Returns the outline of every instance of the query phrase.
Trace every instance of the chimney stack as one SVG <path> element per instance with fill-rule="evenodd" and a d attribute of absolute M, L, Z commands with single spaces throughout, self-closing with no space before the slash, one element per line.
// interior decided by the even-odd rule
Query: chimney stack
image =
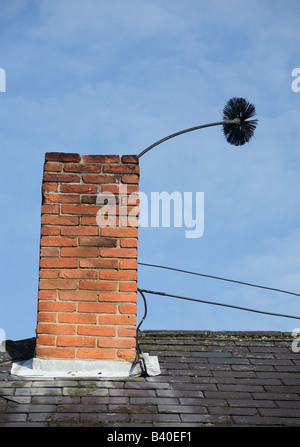
<path fill-rule="evenodd" d="M 45 159 L 42 191 L 43 195 L 41 225 L 40 262 L 37 325 L 36 359 L 49 360 L 86 360 L 90 361 L 103 360 L 133 362 L 136 356 L 137 273 L 138 213 L 138 192 L 139 174 L 138 157 L 134 155 L 83 155 L 67 153 L 47 153 Z"/>

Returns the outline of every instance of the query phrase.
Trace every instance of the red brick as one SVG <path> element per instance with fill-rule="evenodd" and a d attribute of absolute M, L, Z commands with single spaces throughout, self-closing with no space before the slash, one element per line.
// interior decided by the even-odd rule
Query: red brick
<path fill-rule="evenodd" d="M 117 289 L 117 284 L 114 282 L 94 281 L 80 281 L 79 284 L 79 288 L 85 290 L 89 290 L 108 291 L 116 291 Z"/>
<path fill-rule="evenodd" d="M 43 302 L 39 301 L 38 307 L 39 311 L 50 312 L 72 312 L 76 311 L 76 306 L 74 303 L 48 302 Z"/>
<path fill-rule="evenodd" d="M 49 335 L 38 335 L 36 341 L 38 345 L 44 345 L 53 346 L 55 345 L 56 337 L 57 336 Z"/>
<path fill-rule="evenodd" d="M 97 185 L 85 185 L 81 184 L 77 185 L 69 184 L 62 184 L 60 187 L 60 192 L 63 193 L 67 193 L 86 194 L 93 194 L 97 193 Z"/>
<path fill-rule="evenodd" d="M 114 174 L 139 174 L 139 166 L 135 165 L 123 165 L 117 164 L 115 165 L 104 165 L 103 168 L 103 173 Z"/>
<path fill-rule="evenodd" d="M 120 269 L 130 269 L 137 270 L 138 268 L 138 264 L 136 259 L 128 260 L 120 260 Z"/>
<path fill-rule="evenodd" d="M 118 330 L 118 336 L 121 337 L 136 337 L 136 330 L 135 328 L 131 328 L 119 327 Z"/>
<path fill-rule="evenodd" d="M 40 334 L 44 334 L 63 335 L 75 335 L 76 327 L 75 325 L 71 325 L 69 324 L 65 325 L 59 324 L 46 323 L 44 324 L 38 324 L 37 327 L 37 333 Z"/>
<path fill-rule="evenodd" d="M 123 155 L 121 159 L 123 163 L 130 163 L 137 164 L 139 163 L 139 159 L 138 155 Z"/>
<path fill-rule="evenodd" d="M 119 306 L 119 312 L 122 314 L 129 314 L 136 315 L 137 311 L 136 305 L 134 304 L 122 304 L 120 305 Z"/>
<path fill-rule="evenodd" d="M 46 247 L 41 247 L 40 252 L 40 256 L 43 257 L 51 257 L 55 258 L 59 256 L 59 250 L 58 248 Z"/>
<path fill-rule="evenodd" d="M 45 154 L 45 160 L 48 161 L 67 162 L 80 162 L 81 158 L 79 154 L 73 153 L 65 153 L 53 152 L 49 152 Z"/>
<path fill-rule="evenodd" d="M 67 280 L 57 279 L 59 280 L 40 280 L 39 282 L 39 286 L 40 290 L 47 290 L 51 289 L 60 290 L 71 289 L 75 290 L 77 287 L 77 281 Z"/>
<path fill-rule="evenodd" d="M 80 176 L 71 174 L 60 174 L 48 173 L 44 173 L 43 182 L 48 182 L 67 183 L 71 183 L 69 182 L 75 183 L 79 183 L 80 181 Z"/>
<path fill-rule="evenodd" d="M 102 193 L 109 192 L 116 195 L 116 199 L 117 197 L 117 196 L 120 192 L 120 185 L 116 185 L 104 184 L 106 185 L 102 185 L 101 190 Z"/>
<path fill-rule="evenodd" d="M 123 175 L 121 179 L 122 181 L 122 183 L 134 184 L 138 184 L 139 182 L 139 176 L 137 175 Z"/>
<path fill-rule="evenodd" d="M 130 238 L 137 238 L 138 236 L 138 229 L 134 228 L 124 228 L 116 227 L 114 228 L 109 227 L 105 228 L 101 228 L 101 236 L 106 237 Z"/>
<path fill-rule="evenodd" d="M 99 229 L 94 227 L 79 227 L 75 228 L 71 227 L 62 227 L 61 230 L 61 235 L 66 236 L 98 236 L 99 234 Z"/>
<path fill-rule="evenodd" d="M 120 292 L 116 293 L 100 293 L 99 297 L 99 301 L 109 302 L 113 302 L 117 303 L 122 302 L 131 302 L 136 303 L 137 299 L 137 297 L 136 293 L 125 293 Z"/>
<path fill-rule="evenodd" d="M 105 280 L 111 280 L 124 281 L 137 280 L 137 272 L 135 271 L 124 271 L 104 270 L 100 270 L 99 274 L 99 278 Z"/>
<path fill-rule="evenodd" d="M 95 347 L 95 338 L 87 337 L 66 337 L 60 336 L 58 337 L 57 338 L 56 345 L 59 346 L 70 347 L 74 346 L 75 347 Z"/>
<path fill-rule="evenodd" d="M 119 288 L 120 291 L 135 292 L 137 291 L 137 283 L 135 282 L 121 282 Z"/>
<path fill-rule="evenodd" d="M 97 201 L 97 195 L 82 195 L 81 198 L 81 203 L 84 204 L 93 204 L 95 205 Z"/>
<path fill-rule="evenodd" d="M 59 227 L 45 227 L 45 226 L 41 228 L 41 235 L 44 236 L 51 236 L 49 235 L 55 236 L 59 235 L 60 229 Z"/>
<path fill-rule="evenodd" d="M 138 195 L 139 191 L 139 186 L 135 184 L 129 185 L 128 184 L 126 185 L 127 189 L 127 193 L 131 195 Z"/>
<path fill-rule="evenodd" d="M 42 237 L 40 242 L 41 246 L 56 247 L 71 247 L 77 246 L 77 239 L 73 238 L 59 237 Z"/>
<path fill-rule="evenodd" d="M 125 249 L 107 248 L 103 248 L 105 249 L 100 249 L 100 256 L 104 257 L 123 258 L 136 258 L 137 256 L 137 250 L 133 249 Z"/>
<path fill-rule="evenodd" d="M 45 204 L 47 205 L 42 205 L 41 209 L 41 213 L 44 215 L 47 214 L 59 214 L 59 205 L 49 205 Z"/>
<path fill-rule="evenodd" d="M 70 248 L 63 248 L 65 247 L 61 248 L 61 256 L 64 257 L 74 257 L 78 258 L 83 257 L 98 257 L 99 253 L 99 249 L 97 248 L 87 248 L 83 247 L 75 248 L 74 247 Z"/>
<path fill-rule="evenodd" d="M 65 172 L 86 173 L 100 173 L 101 169 L 101 166 L 97 165 L 87 164 L 75 164 L 69 163 L 71 164 L 67 164 L 64 166 L 64 170 Z"/>
<path fill-rule="evenodd" d="M 98 294 L 95 292 L 78 291 L 74 291 L 70 292 L 61 291 L 60 290 L 59 295 L 60 300 L 67 301 L 85 301 L 96 302 L 98 299 Z"/>
<path fill-rule="evenodd" d="M 110 324 L 115 325 L 135 325 L 136 323 L 136 318 L 135 316 L 123 315 L 100 315 L 99 318 L 99 324 L 110 325 Z"/>
<path fill-rule="evenodd" d="M 115 336 L 115 332 L 116 332 L 114 327 L 98 326 L 78 326 L 77 333 L 80 335 L 88 335 L 92 336 L 111 337 Z"/>
<path fill-rule="evenodd" d="M 68 204 L 73 203 L 79 203 L 80 201 L 80 197 L 79 195 L 71 194 L 58 194 L 46 193 L 48 194 L 44 194 L 45 202 L 46 203 L 64 203 Z"/>
<path fill-rule="evenodd" d="M 83 161 L 87 163 L 118 163 L 120 158 L 119 157 L 118 155 L 84 155 L 83 157 Z"/>
<path fill-rule="evenodd" d="M 42 225 L 62 225 L 66 226 L 73 225 L 78 225 L 79 223 L 79 218 L 75 216 L 48 216 L 42 215 L 41 220 Z"/>
<path fill-rule="evenodd" d="M 85 324 L 95 324 L 97 323 L 97 319 L 96 315 L 88 314 L 68 313 L 58 314 L 58 322 L 61 323 Z"/>
<path fill-rule="evenodd" d="M 56 314 L 52 313 L 43 313 L 39 312 L 37 316 L 37 321 L 40 322 L 50 322 L 55 323 L 56 321 Z"/>
<path fill-rule="evenodd" d="M 85 215 L 94 215 L 96 216 L 99 210 L 99 206 L 78 205 L 62 205 L 61 209 L 62 213 L 67 214 Z"/>
<path fill-rule="evenodd" d="M 82 216 L 81 219 L 81 225 L 86 226 L 97 226 L 98 229 L 98 224 L 96 219 L 96 215 L 92 217 L 88 216 Z"/>
<path fill-rule="evenodd" d="M 118 267 L 118 261 L 114 259 L 96 259 L 92 258 L 94 259 L 80 259 L 79 264 L 81 268 L 93 268 L 102 269 L 100 268 L 109 269 L 117 269 Z"/>
<path fill-rule="evenodd" d="M 115 314 L 117 309 L 116 305 L 114 304 L 100 303 L 79 303 L 78 312 L 87 313 L 96 313 L 94 314 L 100 313 L 104 313 Z"/>
<path fill-rule="evenodd" d="M 43 193 L 51 191 L 52 192 L 56 192 L 58 189 L 58 184 L 54 183 L 55 184 L 47 183 L 43 183 L 42 187 L 42 191 Z"/>
<path fill-rule="evenodd" d="M 82 178 L 84 183 L 100 184 L 107 183 L 118 183 L 118 176 L 116 175 L 100 175 L 94 174 L 96 175 L 91 174 L 89 175 L 83 175 Z"/>
<path fill-rule="evenodd" d="M 43 347 L 37 346 L 36 351 L 36 355 L 37 357 L 48 358 L 60 359 L 69 358 L 75 358 L 75 349 L 65 348 L 61 348 L 49 347 L 45 348 Z"/>
<path fill-rule="evenodd" d="M 48 291 L 40 290 L 38 294 L 39 301 L 40 300 L 56 300 L 57 298 L 57 292 L 55 291 Z"/>
<path fill-rule="evenodd" d="M 54 279 L 58 278 L 58 271 L 56 270 L 54 270 L 40 269 L 39 274 L 39 278 L 42 279 Z"/>
<path fill-rule="evenodd" d="M 115 314 L 117 310 L 117 306 L 114 304 L 103 303 L 99 303 L 100 307 L 100 312 L 104 314 Z"/>
<path fill-rule="evenodd" d="M 99 348 L 122 348 L 124 349 L 128 348 L 128 349 L 132 348 L 136 346 L 136 341 L 133 339 L 124 339 L 116 338 L 112 339 L 108 338 L 99 338 L 97 344 Z"/>
<path fill-rule="evenodd" d="M 116 240 L 111 238 L 105 238 L 101 237 L 101 239 L 98 235 L 98 237 L 80 237 L 79 240 L 79 245 L 82 246 L 101 247 L 116 247 Z"/>
<path fill-rule="evenodd" d="M 76 268 L 78 263 L 77 259 L 69 258 L 71 259 L 65 258 L 63 258 L 47 259 L 44 258 L 40 260 L 40 267 L 43 268 Z"/>
<path fill-rule="evenodd" d="M 136 239 L 122 239 L 120 242 L 120 247 L 123 248 L 137 248 L 138 246 L 138 240 Z"/>
<path fill-rule="evenodd" d="M 136 351 L 134 350 L 118 350 L 117 353 L 117 358 L 120 359 L 130 361 L 130 360 L 134 360 L 136 357 Z"/>
<path fill-rule="evenodd" d="M 104 359 L 108 360 L 111 359 L 115 359 L 115 351 L 113 350 L 105 349 L 101 350 L 97 349 L 78 349 L 77 354 L 77 358 L 80 359 L 88 358 L 89 359 Z"/>
<path fill-rule="evenodd" d="M 64 278 L 83 279 L 97 279 L 98 274 L 97 273 L 96 271 L 83 270 L 71 269 L 72 270 L 66 269 L 62 269 L 64 270 L 60 270 L 59 275 L 60 278 Z"/>
<path fill-rule="evenodd" d="M 62 163 L 58 163 L 52 162 L 54 163 L 49 162 L 44 164 L 44 171 L 51 172 L 61 172 L 62 168 Z"/>

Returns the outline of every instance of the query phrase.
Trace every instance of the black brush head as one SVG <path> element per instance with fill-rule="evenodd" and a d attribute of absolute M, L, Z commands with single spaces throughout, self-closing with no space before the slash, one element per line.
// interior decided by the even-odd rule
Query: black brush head
<path fill-rule="evenodd" d="M 233 145 L 238 146 L 243 145 L 251 139 L 253 135 L 258 122 L 258 120 L 254 119 L 250 119 L 256 115 L 255 106 L 247 101 L 243 98 L 232 97 L 227 103 L 224 108 L 223 113 L 223 121 L 229 121 L 236 120 L 236 123 L 229 123 L 223 124 L 223 129 L 224 135 L 228 142 Z"/>

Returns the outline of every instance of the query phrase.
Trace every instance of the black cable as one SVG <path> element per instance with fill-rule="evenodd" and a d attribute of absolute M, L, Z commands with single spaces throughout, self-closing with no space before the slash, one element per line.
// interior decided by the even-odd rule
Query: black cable
<path fill-rule="evenodd" d="M 240 284 L 250 286 L 274 291 L 293 295 L 298 296 L 300 296 L 300 294 L 298 293 L 283 290 L 255 284 L 248 283 L 240 281 L 224 278 L 205 274 L 194 272 L 184 270 L 165 266 L 159 265 L 150 264 L 146 263 L 138 262 L 139 265 L 142 265 L 152 267 L 167 269 L 184 273 L 186 273 L 200 276 L 219 280 L 231 282 Z"/>
<path fill-rule="evenodd" d="M 147 315 L 147 303 L 145 297 L 143 293 L 144 292 L 139 289 L 138 289 L 143 299 L 145 308 L 144 315 L 142 319 L 137 327 L 136 332 L 136 348 L 137 358 L 140 362 L 141 367 L 143 376 L 147 376 L 147 370 L 145 361 L 142 355 L 142 354 L 139 343 L 139 330 L 141 326 Z"/>
<path fill-rule="evenodd" d="M 300 317 L 282 314 L 273 313 L 264 311 L 236 306 L 222 303 L 214 302 L 198 299 L 185 297 L 171 294 L 168 294 L 164 292 L 151 291 L 151 290 L 138 289 L 142 294 L 142 292 L 146 293 L 159 295 L 177 298 L 187 300 L 193 301 L 220 306 L 222 306 L 246 311 L 259 313 L 264 314 L 281 317 L 296 319 L 300 319 Z"/>
<path fill-rule="evenodd" d="M 142 290 L 138 289 L 138 290 L 142 296 L 144 303 L 145 308 L 144 315 L 142 319 L 137 327 L 136 332 L 137 333 L 136 340 L 136 347 L 138 354 L 141 354 L 141 351 L 139 345 L 139 329 L 141 326 L 147 315 L 147 305 L 145 297 Z"/>

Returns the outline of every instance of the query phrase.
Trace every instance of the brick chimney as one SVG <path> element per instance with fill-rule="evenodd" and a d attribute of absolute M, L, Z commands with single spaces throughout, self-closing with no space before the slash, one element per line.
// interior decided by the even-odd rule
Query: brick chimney
<path fill-rule="evenodd" d="M 67 153 L 47 153 L 45 159 L 42 191 L 43 195 L 41 225 L 40 262 L 37 325 L 36 359 L 53 359 L 134 361 L 136 354 L 137 274 L 137 253 L 138 231 L 137 215 L 139 174 L 138 157 L 134 155 L 83 155 Z M 107 215 L 99 217 L 100 210 L 106 209 Z M 103 200 L 108 196 L 108 204 Z"/>

